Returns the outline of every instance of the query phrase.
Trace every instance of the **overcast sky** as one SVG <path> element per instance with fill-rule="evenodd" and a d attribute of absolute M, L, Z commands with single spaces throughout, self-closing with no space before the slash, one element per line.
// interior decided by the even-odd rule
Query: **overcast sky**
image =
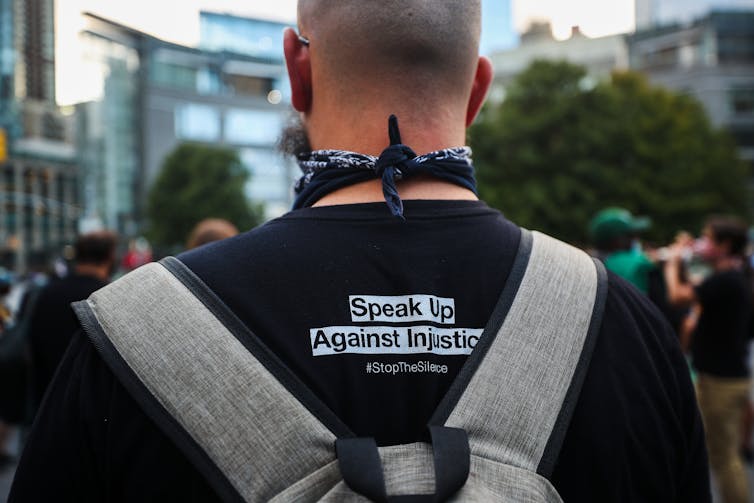
<path fill-rule="evenodd" d="M 77 35 L 82 28 L 81 11 L 90 11 L 170 41 L 188 45 L 197 45 L 199 37 L 199 22 L 198 13 L 199 9 L 262 17 L 275 20 L 294 22 L 296 0 L 64 0 L 56 0 L 57 20 L 58 100 L 64 104 L 77 101 L 77 91 L 80 87 L 80 74 L 76 71 L 79 52 L 76 47 Z M 567 38 L 573 25 L 579 25 L 587 36 L 598 36 L 629 31 L 634 27 L 633 0 L 513 0 L 512 10 L 515 30 L 522 31 L 534 19 L 551 21 L 557 38 Z"/>

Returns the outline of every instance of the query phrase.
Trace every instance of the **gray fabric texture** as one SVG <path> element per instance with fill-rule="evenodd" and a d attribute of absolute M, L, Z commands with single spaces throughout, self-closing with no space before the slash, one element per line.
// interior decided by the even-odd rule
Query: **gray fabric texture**
<path fill-rule="evenodd" d="M 150 392 L 204 450 L 246 501 L 366 501 L 348 488 L 342 480 L 335 457 L 333 434 L 287 391 L 178 279 L 158 263 L 143 267 L 92 295 L 87 302 L 113 346 Z M 531 258 L 516 299 L 492 346 L 445 425 L 467 430 L 472 453 L 470 477 L 454 501 L 561 501 L 548 481 L 535 473 L 569 385 L 587 333 L 595 299 L 597 276 L 594 264 L 586 254 L 535 232 Z M 388 495 L 434 493 L 434 470 L 431 445 L 420 443 L 380 448 Z"/>
<path fill-rule="evenodd" d="M 379 452 L 383 467 L 386 488 L 389 495 L 421 494 L 432 494 L 434 490 L 434 469 L 431 445 L 424 443 L 414 443 L 404 445 L 380 447 Z M 342 480 L 337 464 L 333 463 L 314 473 L 275 497 L 274 502 L 303 501 L 368 501 L 367 499 L 352 492 Z M 323 492 L 320 489 L 328 484 L 327 491 Z"/>
<path fill-rule="evenodd" d="M 333 434 L 306 410 L 178 280 L 160 264 L 150 264 L 139 269 L 92 295 L 88 301 L 101 326 L 121 356 L 163 406 L 191 435 L 247 501 L 265 501 L 321 467 L 335 460 Z"/>
<path fill-rule="evenodd" d="M 483 503 L 496 502 L 519 503 L 562 503 L 561 499 L 549 481 L 533 472 L 489 460 L 472 455 L 470 476 L 463 488 L 451 498 L 452 502 L 462 502 Z M 323 503 L 360 503 L 370 501 L 351 491 L 345 483 L 340 481 L 328 492 L 317 500 Z M 434 480 L 425 480 L 427 475 L 422 475 L 425 481 L 418 484 L 416 480 L 410 480 L 408 485 L 402 486 L 400 491 L 392 490 L 389 480 L 391 471 L 386 469 L 386 484 L 389 496 L 423 494 L 431 493 L 434 489 Z M 299 492 L 297 493 L 285 493 L 285 497 L 274 501 L 316 501 L 308 493 Z M 401 456 L 411 459 L 413 447 L 408 446 L 394 446 L 392 455 L 394 461 Z M 407 458 L 399 466 L 411 467 Z M 415 468 L 420 471 L 427 466 L 416 463 Z M 379 451 L 384 461 L 384 447 Z M 429 452 L 432 447 L 423 447 Z M 426 458 L 431 467 L 431 458 Z M 393 469 L 393 477 L 397 471 Z"/>
<path fill-rule="evenodd" d="M 574 373 L 588 332 L 597 290 L 597 274 L 595 265 L 588 254 L 534 231 L 531 257 L 516 298 L 495 340 L 445 425 L 467 429 L 472 454 L 521 468 L 536 471 L 555 423 Z"/>

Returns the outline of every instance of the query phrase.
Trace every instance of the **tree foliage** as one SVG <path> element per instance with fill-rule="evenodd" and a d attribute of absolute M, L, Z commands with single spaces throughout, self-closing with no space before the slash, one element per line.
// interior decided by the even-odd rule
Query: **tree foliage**
<path fill-rule="evenodd" d="M 563 62 L 537 61 L 516 78 L 502 104 L 485 108 L 471 132 L 481 196 L 518 224 L 547 232 L 571 242 L 586 243 L 589 218 L 604 207 L 619 206 L 652 218 L 653 226 L 647 237 L 659 241 L 669 240 L 678 229 L 697 230 L 705 217 L 712 213 L 730 213 L 748 217 L 747 169 L 737 156 L 736 147 L 726 134 L 712 127 L 701 105 L 691 97 L 649 85 L 643 76 L 630 72 L 614 74 L 610 81 L 596 84 L 591 83 L 582 67 Z"/>
<path fill-rule="evenodd" d="M 231 222 L 240 230 L 250 229 L 261 221 L 261 208 L 252 206 L 245 196 L 244 188 L 249 176 L 239 159 L 237 153 L 230 149 L 191 144 L 181 144 L 165 158 L 159 174 L 148 195 L 147 211 L 150 224 L 148 234 L 155 244 L 166 247 L 178 247 L 183 245 L 195 224 L 205 218 L 224 218 Z"/>

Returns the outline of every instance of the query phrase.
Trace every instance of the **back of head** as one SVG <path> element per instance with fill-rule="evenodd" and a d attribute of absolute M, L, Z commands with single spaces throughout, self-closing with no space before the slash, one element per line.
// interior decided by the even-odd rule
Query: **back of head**
<path fill-rule="evenodd" d="M 325 72 L 330 72 L 332 85 L 355 91 L 353 85 L 398 89 L 420 98 L 427 93 L 461 92 L 470 87 L 477 63 L 481 21 L 480 0 L 299 0 L 299 21 L 301 33 L 311 41 L 312 58 L 318 58 Z"/>
<path fill-rule="evenodd" d="M 718 243 L 729 243 L 729 254 L 736 256 L 741 256 L 745 255 L 748 242 L 748 236 L 747 227 L 744 221 L 736 217 L 730 216 L 715 216 L 708 219 L 705 223 L 705 227 L 711 231 L 715 241 Z"/>
<path fill-rule="evenodd" d="M 649 219 L 642 217 L 635 217 L 632 213 L 627 210 L 622 208 L 613 207 L 604 209 L 597 213 L 590 222 L 589 230 L 590 236 L 595 245 L 604 251 L 609 251 L 629 248 L 633 237 L 640 232 L 649 228 L 650 223 Z"/>
<path fill-rule="evenodd" d="M 232 237 L 238 234 L 238 229 L 231 223 L 224 219 L 204 219 L 195 226 L 190 235 L 187 244 L 187 248 L 192 249 L 208 243 Z"/>
<path fill-rule="evenodd" d="M 87 264 L 102 265 L 113 261 L 115 256 L 115 249 L 117 241 L 117 237 L 113 232 L 107 231 L 98 231 L 81 235 L 77 239 L 74 246 L 75 250 L 75 260 L 77 264 Z"/>

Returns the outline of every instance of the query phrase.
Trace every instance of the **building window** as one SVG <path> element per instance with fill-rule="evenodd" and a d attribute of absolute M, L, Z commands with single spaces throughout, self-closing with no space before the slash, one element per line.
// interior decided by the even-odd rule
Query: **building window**
<path fill-rule="evenodd" d="M 200 17 L 200 46 L 211 51 L 227 51 L 249 55 L 253 57 L 281 61 L 283 57 L 283 29 L 287 24 L 205 12 L 201 12 Z"/>
<path fill-rule="evenodd" d="M 674 67 L 678 64 L 678 47 L 667 47 L 646 53 L 642 55 L 642 68 L 647 69 L 656 69 Z"/>
<path fill-rule="evenodd" d="M 729 101 L 731 110 L 734 115 L 754 114 L 754 87 L 750 87 L 748 88 L 734 88 L 729 91 Z"/>
<path fill-rule="evenodd" d="M 740 63 L 744 64 L 754 62 L 754 33 L 747 33 L 743 34 L 726 34 L 719 37 L 718 42 L 718 59 L 720 63 Z"/>
<path fill-rule="evenodd" d="M 197 87 L 197 71 L 196 69 L 169 62 L 161 61 L 154 61 L 152 67 L 152 80 L 155 84 L 166 87 L 176 89 L 195 91 Z"/>
<path fill-rule="evenodd" d="M 754 148 L 754 128 L 750 127 L 731 127 L 730 132 L 739 148 Z"/>
<path fill-rule="evenodd" d="M 175 132 L 177 138 L 187 140 L 208 141 L 218 141 L 220 138 L 220 115 L 218 111 L 211 106 L 194 104 L 187 104 L 177 108 L 175 114 Z"/>
<path fill-rule="evenodd" d="M 206 94 L 204 95 L 212 94 L 216 95 L 222 93 L 222 84 L 221 79 L 217 71 L 209 68 L 201 68 L 197 74 L 197 91 L 201 94 Z"/>
<path fill-rule="evenodd" d="M 273 89 L 273 79 L 244 75 L 236 75 L 230 74 L 225 77 L 225 82 L 234 95 L 266 97 L 269 92 Z"/>
<path fill-rule="evenodd" d="M 271 145 L 276 142 L 280 134 L 282 123 L 280 113 L 271 111 L 234 109 L 227 112 L 225 120 L 225 140 L 230 143 L 245 145 Z"/>

